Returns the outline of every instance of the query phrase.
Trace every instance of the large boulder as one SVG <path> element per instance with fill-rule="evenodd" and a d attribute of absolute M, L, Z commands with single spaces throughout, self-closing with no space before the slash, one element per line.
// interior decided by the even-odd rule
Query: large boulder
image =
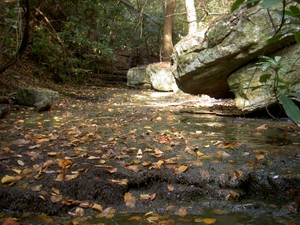
<path fill-rule="evenodd" d="M 146 66 L 137 66 L 139 67 L 134 67 L 128 70 L 127 75 L 127 86 L 132 87 L 144 87 L 151 88 L 151 82 L 149 74 L 146 71 Z"/>
<path fill-rule="evenodd" d="M 154 63 L 145 66 L 141 66 L 132 68 L 128 71 L 127 76 L 127 85 L 133 87 L 138 87 L 142 86 L 145 87 L 152 88 L 158 91 L 176 91 L 178 90 L 177 85 L 175 79 L 173 75 L 173 67 L 168 63 Z"/>
<path fill-rule="evenodd" d="M 234 13 L 224 17 L 212 25 L 206 32 L 204 36 L 200 33 L 187 37 L 175 45 L 173 57 L 175 69 L 174 74 L 179 88 L 185 92 L 193 94 L 207 94 L 214 97 L 225 97 L 229 92 L 229 87 L 227 83 L 227 79 L 230 74 L 261 55 L 267 55 L 281 49 L 295 39 L 292 31 L 300 30 L 300 26 L 295 23 L 290 17 L 285 24 L 281 29 L 278 34 L 282 36 L 273 42 L 269 42 L 276 32 L 281 23 L 281 16 L 277 13 L 270 12 L 257 6 L 250 9 L 243 9 Z"/>
<path fill-rule="evenodd" d="M 236 106 L 240 109 L 244 111 L 249 111 L 249 112 L 261 109 L 273 104 L 278 101 L 275 93 L 278 91 L 284 91 L 288 88 L 287 92 L 291 92 L 300 93 L 300 65 L 299 67 L 300 59 L 299 57 L 300 53 L 300 45 L 293 45 L 274 54 L 270 57 L 281 56 L 282 67 L 279 71 L 279 78 L 285 81 L 288 87 L 280 87 L 276 88 L 276 83 L 278 80 L 274 79 L 275 74 L 270 71 L 263 71 L 262 68 L 255 63 L 251 63 L 235 72 L 228 78 L 228 83 L 231 89 L 235 96 Z M 273 77 L 266 82 L 260 82 L 261 76 L 265 74 L 269 74 L 271 73 Z M 278 85 L 281 85 L 279 81 Z"/>
<path fill-rule="evenodd" d="M 172 91 L 176 92 L 178 88 L 174 77 L 172 72 L 173 68 L 171 67 L 169 63 L 152 63 L 154 64 L 150 64 L 146 67 L 146 71 L 148 75 L 149 74 L 152 86 L 155 90 L 160 91 Z"/>
<path fill-rule="evenodd" d="M 22 87 L 17 89 L 16 100 L 17 104 L 29 106 L 33 106 L 37 108 L 37 111 L 42 111 L 47 110 L 52 107 L 50 106 L 57 102 L 59 98 L 59 93 L 55 91 L 49 89 L 43 88 L 26 87 L 24 88 Z"/>

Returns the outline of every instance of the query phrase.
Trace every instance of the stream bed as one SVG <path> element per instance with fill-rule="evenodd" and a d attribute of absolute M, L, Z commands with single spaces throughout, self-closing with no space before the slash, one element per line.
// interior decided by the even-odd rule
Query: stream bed
<path fill-rule="evenodd" d="M 0 221 L 4 222 L 10 217 L 14 217 L 19 224 L 221 224 L 300 224 L 299 208 L 300 204 L 300 129 L 286 119 L 275 120 L 240 117 L 227 117 L 210 114 L 180 113 L 185 106 L 175 103 L 188 101 L 193 102 L 198 100 L 182 94 L 161 93 L 123 88 L 109 88 L 88 86 L 83 88 L 64 90 L 60 103 L 51 111 L 40 113 L 31 108 L 19 107 L 11 110 L 7 117 L 0 120 Z"/>

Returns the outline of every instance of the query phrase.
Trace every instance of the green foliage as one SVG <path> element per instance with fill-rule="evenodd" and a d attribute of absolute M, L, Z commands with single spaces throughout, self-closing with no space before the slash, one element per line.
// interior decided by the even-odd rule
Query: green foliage
<path fill-rule="evenodd" d="M 273 58 L 265 56 L 259 57 L 265 61 L 257 63 L 261 68 L 264 72 L 265 71 L 269 73 L 263 74 L 260 78 L 260 82 L 265 86 L 270 86 L 270 89 L 274 94 L 277 100 L 277 102 L 281 104 L 287 115 L 287 116 L 295 122 L 300 122 L 300 111 L 296 104 L 292 100 L 292 99 L 300 102 L 300 99 L 297 97 L 300 93 L 295 92 L 293 87 L 298 84 L 299 86 L 300 81 L 296 79 L 292 81 L 285 80 L 283 76 L 289 73 L 286 63 L 288 62 L 284 62 L 280 56 L 276 56 Z"/>

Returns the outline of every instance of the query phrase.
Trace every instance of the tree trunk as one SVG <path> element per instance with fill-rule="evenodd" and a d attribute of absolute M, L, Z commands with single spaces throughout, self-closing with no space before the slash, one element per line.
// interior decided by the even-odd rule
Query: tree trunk
<path fill-rule="evenodd" d="M 195 7 L 194 2 L 194 0 L 187 0 L 185 1 L 186 5 L 187 14 L 188 28 L 188 34 L 191 34 L 196 32 L 197 30 L 197 19 Z"/>
<path fill-rule="evenodd" d="M 173 50 L 172 31 L 172 18 L 175 10 L 176 4 L 175 0 L 166 0 L 166 10 L 164 23 L 163 42 L 162 61 L 166 62 L 170 62 L 171 61 L 171 57 Z"/>

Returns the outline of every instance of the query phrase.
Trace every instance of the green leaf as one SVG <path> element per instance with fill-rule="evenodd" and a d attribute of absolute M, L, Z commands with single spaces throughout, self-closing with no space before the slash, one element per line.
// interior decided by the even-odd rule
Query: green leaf
<path fill-rule="evenodd" d="M 300 111 L 297 105 L 289 98 L 285 95 L 281 93 L 279 95 L 280 101 L 288 117 L 294 121 L 295 122 L 300 122 Z"/>
<path fill-rule="evenodd" d="M 270 8 L 275 5 L 282 3 L 282 0 L 262 0 L 261 5 L 262 7 L 267 9 Z"/>
<path fill-rule="evenodd" d="M 300 44 L 300 31 L 299 31 L 295 33 L 295 38 L 297 43 Z"/>
<path fill-rule="evenodd" d="M 270 79 L 272 75 L 270 74 L 263 74 L 260 78 L 260 80 L 258 80 L 262 83 L 265 83 Z"/>
<path fill-rule="evenodd" d="M 298 3 L 300 3 L 300 0 L 292 0 Z"/>
<path fill-rule="evenodd" d="M 238 7 L 239 8 L 240 5 L 243 4 L 245 0 L 237 0 L 232 4 L 231 8 L 231 12 L 235 11 Z"/>

